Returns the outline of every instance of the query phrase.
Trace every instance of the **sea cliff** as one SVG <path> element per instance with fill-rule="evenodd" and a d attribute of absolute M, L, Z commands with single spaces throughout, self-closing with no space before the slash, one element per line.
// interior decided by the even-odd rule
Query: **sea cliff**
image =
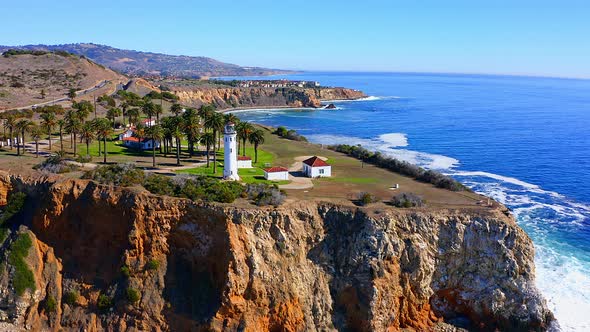
<path fill-rule="evenodd" d="M 433 210 L 385 208 L 379 210 L 347 207 L 319 201 L 299 202 L 274 209 L 253 207 L 246 204 L 210 204 L 153 195 L 137 188 L 125 189 L 100 185 L 88 181 L 57 178 L 23 178 L 0 173 L 0 204 L 5 203 L 8 195 L 18 192 L 27 193 L 26 204 L 0 253 L 4 258 L 17 233 L 27 233 L 34 240 L 25 261 L 34 273 L 36 288 L 18 296 L 13 287 L 14 267 L 3 263 L 0 272 L 0 329 L 11 330 L 120 331 L 309 331 L 324 330 L 393 331 L 405 328 L 422 331 L 435 327 L 441 322 L 469 321 L 474 328 L 485 330 L 545 330 L 554 319 L 534 284 L 533 244 L 510 215 L 501 210 L 464 211 L 439 209 Z M 108 308 L 97 306 L 101 294 L 113 300 Z M 134 302 L 125 292 L 130 288 L 140 295 Z M 65 294 L 79 294 L 74 303 L 64 301 Z M 46 306 L 49 297 L 57 302 L 53 311 Z"/>

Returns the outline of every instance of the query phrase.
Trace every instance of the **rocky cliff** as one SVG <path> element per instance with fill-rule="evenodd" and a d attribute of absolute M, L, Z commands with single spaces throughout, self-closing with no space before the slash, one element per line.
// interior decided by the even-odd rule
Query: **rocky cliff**
<path fill-rule="evenodd" d="M 174 87 L 172 92 L 179 96 L 181 104 L 197 107 L 203 104 L 213 104 L 219 109 L 224 109 L 246 107 L 311 107 L 316 108 L 322 106 L 321 101 L 326 100 L 347 99 L 358 99 L 366 96 L 361 91 L 344 88 L 246 88 L 233 87 L 223 88 L 188 88 Z"/>
<path fill-rule="evenodd" d="M 429 330 L 439 322 L 469 322 L 473 328 L 485 330 L 545 330 L 553 318 L 534 285 L 533 245 L 525 233 L 501 211 L 476 212 L 385 209 L 379 211 L 353 208 L 318 202 L 303 202 L 275 209 L 231 205 L 196 203 L 189 200 L 155 196 L 136 189 L 119 189 L 79 180 L 23 179 L 0 174 L 0 202 L 6 202 L 6 196 L 18 191 L 27 193 L 26 207 L 16 217 L 21 226 L 12 232 L 27 232 L 34 241 L 26 260 L 34 274 L 36 289 L 17 296 L 13 288 L 14 269 L 8 264 L 2 264 L 0 279 L 0 329 L 14 330 L 93 331 L 317 331 L 349 330 L 362 331 Z M 47 305 L 49 297 L 56 300 L 55 309 Z M 137 298 L 129 297 L 129 289 L 137 290 Z M 75 301 L 67 300 L 69 294 L 77 294 Z"/>

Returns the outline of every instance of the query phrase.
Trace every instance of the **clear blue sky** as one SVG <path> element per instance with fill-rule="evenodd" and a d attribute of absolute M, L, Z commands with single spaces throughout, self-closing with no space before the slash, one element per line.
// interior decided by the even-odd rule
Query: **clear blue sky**
<path fill-rule="evenodd" d="M 467 0 L 463 1 L 334 1 L 330 0 L 302 1 L 275 0 L 271 1 L 150 1 L 109 1 L 18 1 L 2 0 L 0 4 L 1 21 L 0 44 L 16 45 L 38 43 L 53 44 L 57 43 L 92 42 L 123 48 L 175 54 L 202 55 L 242 65 L 312 70 L 451 72 L 540 75 L 590 78 L 590 1 L 534 1 L 522 0 L 500 1 Z"/>

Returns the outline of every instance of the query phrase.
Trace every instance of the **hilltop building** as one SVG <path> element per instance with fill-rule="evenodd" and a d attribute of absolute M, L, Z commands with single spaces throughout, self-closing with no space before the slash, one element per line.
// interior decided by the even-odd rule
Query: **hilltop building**
<path fill-rule="evenodd" d="M 270 167 L 272 168 L 268 168 L 264 169 L 264 178 L 267 180 L 275 181 L 288 180 L 289 178 L 288 179 L 289 174 L 287 169 L 283 167 Z"/>
<path fill-rule="evenodd" d="M 327 163 L 318 157 L 314 156 L 310 158 L 303 161 L 303 173 L 308 177 L 314 178 L 319 177 L 331 177 L 331 166 Z"/>
<path fill-rule="evenodd" d="M 224 128 L 224 165 L 223 178 L 227 180 L 240 180 L 238 173 L 238 162 L 237 155 L 236 142 L 237 134 L 233 123 L 227 123 Z"/>

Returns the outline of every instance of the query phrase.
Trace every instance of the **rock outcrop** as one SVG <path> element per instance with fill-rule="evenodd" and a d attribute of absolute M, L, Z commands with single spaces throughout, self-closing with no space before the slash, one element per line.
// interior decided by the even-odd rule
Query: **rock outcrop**
<path fill-rule="evenodd" d="M 183 199 L 155 196 L 136 189 L 119 189 L 80 180 L 25 180 L 3 174 L 0 178 L 0 203 L 12 192 L 21 191 L 28 194 L 27 206 L 20 215 L 21 232 L 29 232 L 35 241 L 28 258 L 35 275 L 36 290 L 17 297 L 12 289 L 10 265 L 1 272 L 0 328 L 77 331 L 318 331 L 348 330 L 363 331 L 427 330 L 441 321 L 469 321 L 473 328 L 485 330 L 545 330 L 554 319 L 534 285 L 533 244 L 509 216 L 500 211 L 436 211 L 388 208 L 373 211 L 317 202 L 303 202 L 275 209 L 199 203 Z M 100 293 L 114 300 L 111 308 L 96 307 Z M 42 305 L 49 295 L 57 300 L 57 310 L 49 311 Z M 139 299 L 135 304 L 125 296 L 128 289 L 138 290 Z M 64 303 L 64 293 L 80 294 L 75 304 Z"/>
<path fill-rule="evenodd" d="M 213 104 L 219 109 L 224 109 L 246 107 L 311 107 L 316 108 L 322 106 L 322 101 L 325 100 L 357 99 L 366 97 L 361 91 L 343 88 L 269 88 L 257 87 L 243 88 L 239 87 L 217 88 L 211 88 L 207 87 L 199 88 L 187 88 L 173 87 L 173 93 L 179 96 L 181 104 L 197 107 L 203 104 Z"/>

